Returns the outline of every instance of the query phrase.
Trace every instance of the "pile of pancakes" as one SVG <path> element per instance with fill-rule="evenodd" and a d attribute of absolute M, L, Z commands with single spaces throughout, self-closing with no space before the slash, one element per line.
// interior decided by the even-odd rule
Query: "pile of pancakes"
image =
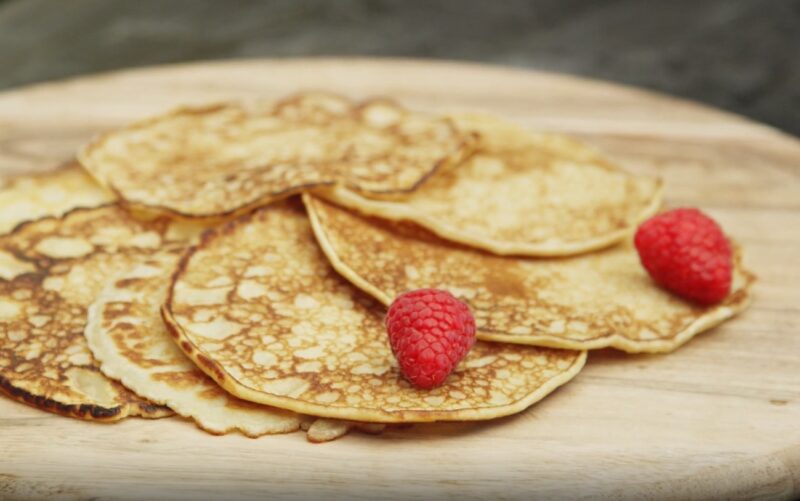
<path fill-rule="evenodd" d="M 595 150 L 564 136 L 532 132 L 493 117 L 478 115 L 434 116 L 410 111 L 385 98 L 357 103 L 335 95 L 307 93 L 269 104 L 228 104 L 181 109 L 104 134 L 80 150 L 78 160 L 52 173 L 5 180 L 0 187 L 0 377 L 0 390 L 10 397 L 47 411 L 87 420 L 115 421 L 134 415 L 153 419 L 178 413 L 214 435 L 237 431 L 251 437 L 305 429 L 310 441 L 329 441 L 354 428 L 375 434 L 391 423 L 487 420 L 521 412 L 578 375 L 591 349 L 611 347 L 630 352 L 670 352 L 698 333 L 728 319 L 746 306 L 754 276 L 743 268 L 738 251 L 731 294 L 720 304 L 700 307 L 655 286 L 641 266 L 630 239 L 638 224 L 662 206 L 661 181 L 627 173 L 602 158 Z M 469 305 L 476 319 L 479 341 L 443 385 L 433 390 L 416 389 L 401 376 L 382 321 L 388 304 L 403 291 L 429 287 L 445 289 Z"/>

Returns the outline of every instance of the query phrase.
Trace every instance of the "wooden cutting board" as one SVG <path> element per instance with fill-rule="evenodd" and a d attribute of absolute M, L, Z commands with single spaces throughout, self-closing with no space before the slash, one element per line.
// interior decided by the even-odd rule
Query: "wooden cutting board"
<path fill-rule="evenodd" d="M 668 205 L 698 205 L 713 215 L 745 248 L 746 262 L 759 276 L 753 307 L 735 320 L 698 337 L 672 355 L 632 356 L 609 350 L 591 353 L 586 369 L 570 384 L 521 415 L 485 424 L 433 424 L 393 430 L 376 437 L 355 434 L 332 443 L 312 446 L 300 433 L 252 440 L 237 435 L 214 437 L 177 418 L 154 421 L 131 419 L 112 425 L 92 424 L 49 414 L 0 398 L 0 497 L 170 499 L 277 497 L 301 498 L 506 498 L 605 497 L 640 499 L 793 498 L 800 492 L 800 142 L 772 128 L 680 100 L 615 85 L 552 74 L 475 65 L 402 60 L 306 59 L 194 64 L 120 72 L 31 87 L 0 94 L 0 173 L 49 169 L 68 158 L 93 134 L 177 105 L 221 100 L 272 98 L 303 89 L 329 89 L 356 97 L 387 94 L 412 107 L 430 110 L 470 110 L 490 112 L 535 129 L 561 131 L 581 137 L 633 172 L 661 175 L 666 181 Z"/>

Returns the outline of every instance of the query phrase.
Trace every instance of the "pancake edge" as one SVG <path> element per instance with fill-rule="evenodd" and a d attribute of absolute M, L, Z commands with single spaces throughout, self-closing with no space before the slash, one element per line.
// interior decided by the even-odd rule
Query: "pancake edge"
<path fill-rule="evenodd" d="M 4 376 L 0 376 L 0 394 L 4 395 L 10 399 L 37 409 L 43 411 L 61 416 L 102 423 L 113 423 L 129 417 L 140 417 L 150 419 L 157 419 L 174 415 L 172 410 L 162 405 L 151 403 L 128 404 L 111 407 L 107 407 L 91 404 L 70 404 L 32 393 L 16 386 Z"/>

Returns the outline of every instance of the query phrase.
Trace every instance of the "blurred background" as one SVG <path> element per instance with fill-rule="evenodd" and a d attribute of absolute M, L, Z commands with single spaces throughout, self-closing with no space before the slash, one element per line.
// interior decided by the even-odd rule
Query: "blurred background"
<path fill-rule="evenodd" d="M 631 84 L 697 100 L 760 120 L 800 136 L 800 0 L 532 0 L 528 1 L 452 0 L 283 0 L 267 1 L 219 0 L 0 0 L 0 89 L 48 80 L 127 67 L 210 59 L 334 55 L 439 58 L 495 63 L 569 73 Z"/>

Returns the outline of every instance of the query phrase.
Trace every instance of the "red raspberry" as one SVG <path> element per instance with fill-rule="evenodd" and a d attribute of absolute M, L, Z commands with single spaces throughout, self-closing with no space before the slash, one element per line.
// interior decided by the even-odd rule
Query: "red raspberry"
<path fill-rule="evenodd" d="M 643 223 L 638 229 L 635 236 L 635 244 L 642 264 L 654 280 L 667 289 L 685 298 L 704 304 L 716 303 L 726 297 L 730 290 L 732 278 L 732 253 L 730 244 L 717 223 L 697 209 L 684 208 L 669 211 L 658 215 Z"/>
<path fill-rule="evenodd" d="M 434 289 L 419 289 L 402 294 L 396 298 L 390 306 L 385 321 L 392 350 L 404 375 L 411 383 L 420 388 L 428 389 L 441 385 L 474 344 L 476 331 L 474 319 L 467 305 L 458 300 L 447 291 Z"/>

